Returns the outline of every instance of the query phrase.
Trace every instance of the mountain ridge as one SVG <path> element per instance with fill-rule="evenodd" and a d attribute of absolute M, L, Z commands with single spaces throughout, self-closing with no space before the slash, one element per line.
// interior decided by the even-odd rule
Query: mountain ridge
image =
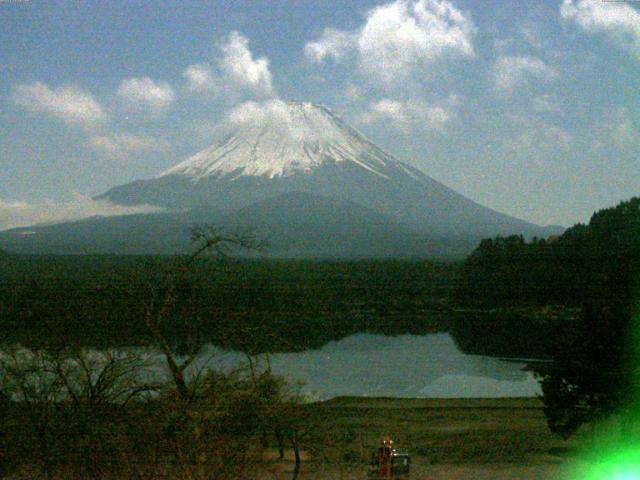
<path fill-rule="evenodd" d="M 320 104 L 287 102 L 287 111 L 276 112 L 257 123 L 251 122 L 227 135 L 223 139 L 163 172 L 156 178 L 173 175 L 183 175 L 196 180 L 212 176 L 236 178 L 241 175 L 275 177 L 287 176 L 302 172 L 307 172 L 323 163 L 327 157 L 337 162 L 350 161 L 380 176 L 386 176 L 381 169 L 395 164 L 403 165 L 378 147 L 361 133 L 345 123 L 327 107 Z M 363 159 L 362 152 L 368 155 Z"/>
<path fill-rule="evenodd" d="M 151 205 L 167 209 L 164 213 L 92 219 L 88 221 L 0 232 L 0 247 L 18 251 L 76 253 L 173 253 L 186 251 L 184 229 L 194 223 L 215 223 L 224 228 L 255 228 L 260 235 L 272 238 L 274 247 L 268 255 L 319 258 L 414 256 L 460 257 L 470 252 L 480 239 L 497 235 L 521 234 L 527 237 L 546 237 L 564 230 L 557 227 L 541 227 L 482 206 L 384 151 L 326 107 L 307 103 L 278 103 L 267 103 L 267 111 L 257 115 L 255 110 L 234 112 L 226 135 L 210 146 L 152 178 L 114 187 L 96 198 L 122 205 Z"/>
<path fill-rule="evenodd" d="M 301 192 L 290 192 L 274 198 L 267 199 L 226 215 L 207 206 L 179 212 L 161 212 L 110 217 L 97 216 L 69 223 L 19 228 L 0 232 L 0 246 L 16 253 L 95 254 L 159 254 L 191 253 L 193 247 L 190 242 L 190 230 L 192 226 L 210 223 L 229 231 L 250 226 L 255 235 L 269 244 L 268 248 L 259 255 L 277 258 L 314 258 L 318 259 L 363 258 L 425 258 L 460 259 L 477 244 L 477 238 L 458 238 L 452 243 L 451 238 L 427 238 L 423 233 L 406 229 L 371 209 L 343 201 Z"/>
<path fill-rule="evenodd" d="M 287 192 L 300 191 L 332 198 L 338 198 L 370 208 L 413 230 L 420 230 L 437 236 L 488 235 L 521 233 L 527 236 L 542 236 L 559 232 L 556 227 L 544 228 L 487 208 L 447 187 L 419 170 L 394 158 L 326 108 L 307 103 L 290 103 L 287 108 L 257 122 L 240 124 L 224 138 L 154 178 L 115 187 L 97 198 L 127 205 L 150 204 L 172 209 L 208 205 L 229 212 Z"/>

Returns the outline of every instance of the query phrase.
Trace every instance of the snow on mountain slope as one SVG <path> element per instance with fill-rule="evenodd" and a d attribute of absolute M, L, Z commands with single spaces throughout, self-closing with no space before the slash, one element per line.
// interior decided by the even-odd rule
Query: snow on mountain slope
<path fill-rule="evenodd" d="M 381 149 L 325 107 L 309 103 L 290 103 L 274 100 L 260 104 L 248 102 L 232 111 L 228 119 L 228 134 L 213 145 L 151 179 L 137 181 L 113 188 L 98 198 L 123 205 L 149 204 L 171 209 L 183 209 L 207 205 L 229 214 L 254 204 L 292 192 L 301 192 L 344 201 L 372 209 L 404 227 L 433 236 L 487 236 L 516 233 L 545 236 L 544 229 L 485 207 L 461 195 L 417 169 L 399 161 Z"/>
<path fill-rule="evenodd" d="M 338 162 L 351 162 L 381 177 L 387 177 L 389 167 L 404 170 L 411 175 L 415 175 L 411 170 L 402 168 L 402 164 L 376 146 L 353 128 L 349 127 L 326 107 L 309 103 L 277 102 L 258 122 L 242 122 L 241 127 L 220 141 L 164 172 L 159 176 L 181 175 L 189 177 L 195 181 L 208 177 L 264 176 L 268 178 L 292 176 L 297 173 L 308 173 L 328 160 Z"/>
<path fill-rule="evenodd" d="M 194 224 L 213 223 L 224 228 L 251 228 L 262 238 L 271 239 L 270 255 L 317 258 L 438 256 L 458 258 L 470 252 L 481 238 L 498 234 L 521 234 L 541 237 L 560 232 L 557 228 L 540 227 L 485 207 L 458 193 L 415 168 L 396 160 L 324 107 L 308 103 L 289 103 L 273 100 L 260 103 L 247 102 L 232 110 L 227 121 L 228 134 L 213 145 L 153 178 L 116 186 L 97 198 L 119 205 L 150 205 L 169 209 L 162 213 L 91 219 L 85 221 L 0 232 L 0 246 L 17 252 L 44 253 L 170 253 L 189 251 L 188 227 Z"/>

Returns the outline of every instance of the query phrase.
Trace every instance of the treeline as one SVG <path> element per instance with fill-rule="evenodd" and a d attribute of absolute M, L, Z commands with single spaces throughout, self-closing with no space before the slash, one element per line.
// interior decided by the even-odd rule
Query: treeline
<path fill-rule="evenodd" d="M 525 306 L 532 312 L 544 305 L 575 307 L 576 314 L 548 324 L 550 363 L 538 365 L 535 369 L 540 379 L 548 424 L 551 430 L 565 437 L 572 435 L 580 426 L 619 414 L 623 423 L 631 425 L 636 421 L 632 415 L 640 393 L 637 388 L 639 349 L 638 344 L 637 299 L 640 269 L 640 198 L 633 198 L 614 207 L 595 212 L 588 225 L 577 224 L 558 237 L 527 242 L 520 236 L 484 240 L 463 265 L 456 295 L 458 301 L 477 307 L 514 311 Z M 511 328 L 520 329 L 515 322 Z M 547 309 L 551 315 L 555 309 Z"/>
<path fill-rule="evenodd" d="M 455 297 L 457 302 L 475 306 L 503 307 L 529 305 L 544 305 L 555 304 L 579 307 L 597 297 L 609 285 L 613 285 L 624 277 L 637 275 L 640 256 L 640 198 L 634 198 L 615 207 L 598 211 L 592 217 L 588 225 L 577 224 L 559 236 L 546 239 L 534 239 L 528 242 L 521 236 L 500 237 L 483 240 L 466 261 L 461 269 Z"/>
<path fill-rule="evenodd" d="M 446 318 L 443 305 L 451 295 L 456 266 L 440 265 L 424 262 L 383 261 L 325 262 L 283 261 L 225 261 L 200 258 L 179 279 L 175 287 L 176 306 L 162 326 L 163 333 L 177 344 L 197 338 L 227 348 L 238 349 L 253 353 L 302 350 L 317 347 L 350 334 L 363 331 L 386 333 L 422 333 L 439 329 Z M 185 258 L 169 257 L 84 256 L 20 256 L 0 264 L 0 330 L 6 342 L 31 343 L 62 335 L 86 345 L 101 346 L 144 344 L 148 339 L 146 329 L 141 319 L 149 299 L 175 282 L 176 267 Z"/>
<path fill-rule="evenodd" d="M 311 421 L 300 397 L 288 389 L 285 382 L 271 374 L 268 361 L 265 368 L 257 369 L 253 354 L 247 354 L 248 370 L 232 372 L 223 371 L 210 364 L 198 365 L 203 353 L 203 338 L 196 329 L 179 351 L 164 327 L 177 318 L 196 319 L 199 309 L 193 295 L 197 290 L 194 276 L 207 261 L 199 258 L 209 250 L 221 255 L 227 245 L 249 247 L 253 245 L 250 237 L 223 235 L 212 227 L 206 227 L 191 256 L 156 265 L 133 281 L 114 284 L 111 296 L 97 295 L 99 310 L 115 316 L 124 310 L 110 310 L 110 302 L 132 297 L 131 285 L 145 285 L 144 295 L 134 296 L 126 306 L 135 309 L 135 321 L 157 351 L 164 357 L 165 375 L 161 375 L 133 348 L 91 350 L 76 341 L 84 329 L 76 316 L 91 305 L 80 292 L 67 291 L 64 299 L 75 307 L 64 311 L 48 290 L 44 297 L 32 291 L 21 305 L 32 316 L 34 311 L 48 316 L 44 319 L 33 316 L 34 321 L 51 322 L 50 338 L 41 338 L 37 325 L 31 324 L 34 339 L 29 348 L 5 343 L 0 351 L 0 469 L 14 478 L 81 479 L 197 479 L 260 478 L 259 464 L 270 437 L 274 438 L 282 459 L 287 442 L 295 452 L 297 473 L 300 467 L 300 442 Z M 79 330 L 69 334 L 72 327 Z"/>
<path fill-rule="evenodd" d="M 43 479 L 197 479 L 262 478 L 268 474 L 263 463 L 265 449 L 272 448 L 283 457 L 285 450 L 293 449 L 296 457 L 296 472 L 300 467 L 300 450 L 314 424 L 312 405 L 302 403 L 302 398 L 281 379 L 272 375 L 267 369 L 248 368 L 231 372 L 210 371 L 192 372 L 184 389 L 178 388 L 179 381 L 173 374 L 157 377 L 142 357 L 127 350 L 94 352 L 80 348 L 62 348 L 55 350 L 29 350 L 17 347 L 0 351 L 0 478 Z"/>

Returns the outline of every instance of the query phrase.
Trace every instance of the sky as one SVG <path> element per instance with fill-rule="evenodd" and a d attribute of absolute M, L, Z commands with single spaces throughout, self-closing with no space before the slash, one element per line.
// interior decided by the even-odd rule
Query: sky
<path fill-rule="evenodd" d="M 119 214 L 148 209 L 119 207 L 91 200 L 113 186 L 155 176 L 212 143 L 221 124 L 239 111 L 259 112 L 279 101 L 307 101 L 326 105 L 390 153 L 481 204 L 535 223 L 568 225 L 588 221 L 592 213 L 640 193 L 640 2 L 605 0 L 439 0 L 351 1 L 308 0 L 108 1 L 0 0 L 0 229 L 98 214 Z"/>

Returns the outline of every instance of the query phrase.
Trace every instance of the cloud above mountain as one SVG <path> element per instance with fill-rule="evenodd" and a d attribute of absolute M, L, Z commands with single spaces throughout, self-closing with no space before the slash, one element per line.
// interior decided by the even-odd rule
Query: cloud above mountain
<path fill-rule="evenodd" d="M 116 94 L 122 99 L 126 106 L 134 108 L 148 111 L 152 113 L 159 113 L 165 110 L 172 104 L 175 99 L 175 93 L 172 87 L 166 82 L 157 82 L 149 77 L 141 77 L 122 80 Z"/>
<path fill-rule="evenodd" d="M 510 93 L 516 88 L 527 84 L 532 80 L 550 81 L 558 77 L 558 73 L 556 69 L 548 65 L 538 57 L 521 55 L 522 56 L 502 56 L 497 59 L 493 67 L 495 87 L 500 91 Z"/>
<path fill-rule="evenodd" d="M 323 107 L 309 105 L 302 110 L 308 109 L 308 113 L 303 117 L 308 121 L 302 121 L 301 117 L 294 112 L 301 105 L 294 102 L 287 102 L 277 98 L 263 101 L 248 101 L 239 104 L 230 109 L 222 123 L 218 127 L 219 132 L 257 129 L 261 130 L 268 126 L 270 132 L 278 132 L 281 138 L 304 142 L 318 142 L 328 140 L 335 135 L 335 126 L 330 123 L 324 115 L 317 115 Z M 308 122 L 310 118 L 315 128 L 309 128 Z"/>
<path fill-rule="evenodd" d="M 592 34 L 601 34 L 608 38 L 610 42 L 622 49 L 629 51 L 636 59 L 640 60 L 640 12 L 628 3 L 597 0 L 563 0 L 560 10 L 561 17 L 566 21 L 574 23 L 587 33 Z"/>
<path fill-rule="evenodd" d="M 271 73 L 269 59 L 265 57 L 255 57 L 249 46 L 249 41 L 247 37 L 237 31 L 233 31 L 228 35 L 215 41 L 215 50 L 214 67 L 209 63 L 198 63 L 187 66 L 182 73 L 187 82 L 187 89 L 193 92 L 215 94 L 232 94 L 234 98 L 250 97 L 267 98 L 276 96 Z"/>
<path fill-rule="evenodd" d="M 187 81 L 187 86 L 188 90 L 199 93 L 208 92 L 215 92 L 220 87 L 219 80 L 213 71 L 211 66 L 205 63 L 189 65 L 183 72 L 183 76 Z"/>
<path fill-rule="evenodd" d="M 67 84 L 53 88 L 42 82 L 34 82 L 30 84 L 17 84 L 12 87 L 12 97 L 15 104 L 27 111 L 47 115 L 80 129 L 85 140 L 81 143 L 104 158 L 122 161 L 126 161 L 146 153 L 167 153 L 170 149 L 169 143 L 166 139 L 150 135 L 138 135 L 116 129 L 113 125 L 119 112 L 111 105 L 112 109 L 107 114 L 107 110 L 90 92 L 75 85 Z M 126 105 L 126 110 L 139 109 L 145 112 L 155 114 L 165 111 L 174 100 L 175 95 L 171 86 L 164 82 L 157 83 L 148 77 L 127 79 L 121 82 L 116 94 Z M 19 202 L 12 206 L 21 206 Z M 5 202 L 5 207 L 10 204 Z"/>
<path fill-rule="evenodd" d="M 12 90 L 12 97 L 16 105 L 28 111 L 47 114 L 60 120 L 67 124 L 87 128 L 97 125 L 105 121 L 107 116 L 103 108 L 93 95 L 79 87 L 71 84 L 62 85 L 56 88 L 52 88 L 42 82 L 37 81 L 32 83 L 15 85 Z"/>
<path fill-rule="evenodd" d="M 353 57 L 362 73 L 385 84 L 394 84 L 426 69 L 437 60 L 449 57 L 472 57 L 475 53 L 473 42 L 475 27 L 470 15 L 460 10 L 447 0 L 396 0 L 396 1 L 375 7 L 367 13 L 364 24 L 356 31 L 343 31 L 333 28 L 326 28 L 318 40 L 307 43 L 304 48 L 305 54 L 311 61 L 320 62 L 331 59 L 339 62 Z"/>
<path fill-rule="evenodd" d="M 277 99 L 261 102 L 248 101 L 237 105 L 228 112 L 227 119 L 230 123 L 237 127 L 246 126 L 259 126 L 266 123 L 285 123 L 289 121 L 290 117 L 289 109 L 284 101 Z"/>
<path fill-rule="evenodd" d="M 135 135 L 127 133 L 116 133 L 110 134 L 94 135 L 90 137 L 88 142 L 90 147 L 97 152 L 111 158 L 118 160 L 128 160 L 133 155 L 144 153 L 155 152 L 164 153 L 170 151 L 170 146 L 167 140 L 157 137 L 142 135 Z"/>
<path fill-rule="evenodd" d="M 269 67 L 269 60 L 265 57 L 255 58 L 249 48 L 249 42 L 247 38 L 235 30 L 229 34 L 227 38 L 218 43 L 218 47 L 222 54 L 218 61 L 218 65 L 224 77 L 240 88 L 247 89 L 256 93 L 268 96 L 273 94 L 272 76 Z"/>
<path fill-rule="evenodd" d="M 415 128 L 438 131 L 442 130 L 456 115 L 455 111 L 460 102 L 456 95 L 451 95 L 444 100 L 432 103 L 421 101 L 403 101 L 384 98 L 371 104 L 368 110 L 360 118 L 363 123 L 385 122 L 404 133 L 409 133 Z"/>
<path fill-rule="evenodd" d="M 97 194 L 105 186 L 154 176 L 212 143 L 221 128 L 236 123 L 270 121 L 288 130 L 293 128 L 282 114 L 285 99 L 326 105 L 387 150 L 460 191 L 495 208 L 540 222 L 573 223 L 599 206 L 639 192 L 636 175 L 639 144 L 634 139 L 640 124 L 639 94 L 633 83 L 640 73 L 640 2 L 577 0 L 482 2 L 467 0 L 367 0 L 355 2 L 247 2 L 203 2 L 161 15 L 162 8 L 126 7 L 127 25 L 117 21 L 126 11 L 110 2 L 80 2 L 69 17 L 47 1 L 33 11 L 25 1 L 6 11 L 6 28 L 0 29 L 0 41 L 8 51 L 0 66 L 0 198 L 36 199 L 43 198 L 64 199 L 70 188 Z M 530 171 L 525 156 L 557 169 L 556 175 Z M 555 184 L 542 199 L 539 192 L 544 181 Z M 588 195 L 598 183 L 608 186 Z M 538 183 L 521 180 L 538 175 Z"/>

